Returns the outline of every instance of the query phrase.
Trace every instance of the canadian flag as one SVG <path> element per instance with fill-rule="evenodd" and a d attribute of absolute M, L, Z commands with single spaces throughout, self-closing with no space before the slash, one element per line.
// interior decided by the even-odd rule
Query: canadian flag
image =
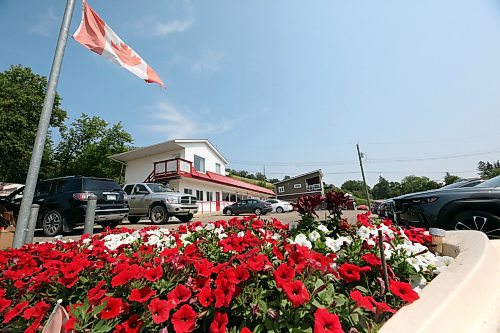
<path fill-rule="evenodd" d="M 98 54 L 103 56 L 133 73 L 144 80 L 149 83 L 156 83 L 165 88 L 164 84 L 153 69 L 131 48 L 123 42 L 121 38 L 117 36 L 114 32 L 94 11 L 87 3 L 83 0 L 83 13 L 80 25 L 73 35 L 74 39 L 85 47 Z"/>

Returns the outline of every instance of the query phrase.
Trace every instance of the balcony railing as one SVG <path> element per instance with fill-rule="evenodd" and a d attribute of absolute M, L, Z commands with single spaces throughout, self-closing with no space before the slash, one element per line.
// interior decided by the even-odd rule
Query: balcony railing
<path fill-rule="evenodd" d="M 320 191 L 321 189 L 321 184 L 309 184 L 311 185 L 307 185 L 306 190 L 308 192 L 316 191 Z"/>
<path fill-rule="evenodd" d="M 192 167 L 192 162 L 180 158 L 171 159 L 157 162 L 154 162 L 154 175 L 156 178 L 161 177 L 165 177 L 178 175 L 184 173 L 191 173 Z"/>

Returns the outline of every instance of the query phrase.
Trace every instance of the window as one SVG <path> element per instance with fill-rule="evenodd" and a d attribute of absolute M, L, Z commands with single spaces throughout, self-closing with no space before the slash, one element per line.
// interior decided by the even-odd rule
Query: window
<path fill-rule="evenodd" d="M 284 190 L 284 186 L 280 186 L 279 188 L 278 186 L 278 193 L 284 193 L 285 191 Z"/>
<path fill-rule="evenodd" d="M 194 166 L 197 171 L 205 173 L 205 158 L 195 155 L 194 156 Z"/>
<path fill-rule="evenodd" d="M 296 189 L 301 188 L 301 185 L 303 184 L 294 184 L 294 188 Z"/>
<path fill-rule="evenodd" d="M 48 195 L 50 191 L 51 185 L 51 183 L 49 182 L 41 182 L 36 185 L 36 187 L 34 195 L 36 197 Z"/>
<path fill-rule="evenodd" d="M 206 191 L 208 192 L 206 192 L 207 197 L 207 201 L 213 201 L 213 192 Z"/>
<path fill-rule="evenodd" d="M 186 194 L 192 195 L 193 192 L 192 189 L 189 189 L 185 188 L 184 191 L 185 195 Z"/>
<path fill-rule="evenodd" d="M 230 194 L 226 192 L 222 192 L 222 195 L 223 201 L 230 201 Z"/>
<path fill-rule="evenodd" d="M 131 195 L 132 191 L 133 185 L 126 185 L 124 189 L 125 192 L 129 195 Z"/>
<path fill-rule="evenodd" d="M 149 192 L 146 187 L 147 186 L 145 186 L 141 184 L 136 184 L 135 188 L 134 189 L 134 194 L 143 194 L 138 192 L 144 192 L 149 193 Z"/>
<path fill-rule="evenodd" d="M 236 196 L 236 194 L 230 194 L 230 200 L 229 201 L 237 202 L 235 201 L 237 201 Z"/>
<path fill-rule="evenodd" d="M 216 169 L 216 173 L 219 174 L 221 174 L 221 165 L 218 163 L 215 164 Z"/>
<path fill-rule="evenodd" d="M 203 194 L 204 192 L 200 190 L 196 190 L 196 195 L 197 201 L 203 201 Z"/>

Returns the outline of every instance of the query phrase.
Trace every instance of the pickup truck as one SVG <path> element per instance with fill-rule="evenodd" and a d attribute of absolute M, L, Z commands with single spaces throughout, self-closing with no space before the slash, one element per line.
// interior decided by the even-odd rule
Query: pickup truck
<path fill-rule="evenodd" d="M 198 210 L 196 197 L 188 194 L 181 194 L 170 189 L 159 183 L 128 183 L 123 186 L 124 191 L 129 195 L 129 205 L 130 209 L 128 219 L 130 223 L 137 223 L 143 217 L 148 217 L 154 224 L 163 224 L 167 223 L 170 217 L 175 216 L 182 222 L 189 222 Z"/>

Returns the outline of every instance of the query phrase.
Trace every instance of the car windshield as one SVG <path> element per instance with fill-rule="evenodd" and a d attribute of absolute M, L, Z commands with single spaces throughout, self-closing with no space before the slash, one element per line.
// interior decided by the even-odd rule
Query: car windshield
<path fill-rule="evenodd" d="M 150 183 L 152 184 L 147 184 L 147 185 L 152 192 L 155 193 L 172 192 L 173 192 L 170 188 L 163 186 L 165 185 L 154 183 Z"/>
<path fill-rule="evenodd" d="M 439 189 L 450 189 L 460 187 L 467 182 L 465 181 L 460 181 L 455 183 L 453 183 L 442 187 Z"/>
<path fill-rule="evenodd" d="M 491 188 L 496 187 L 500 187 L 500 175 L 485 181 L 482 183 L 475 186 L 477 187 L 487 187 Z"/>

